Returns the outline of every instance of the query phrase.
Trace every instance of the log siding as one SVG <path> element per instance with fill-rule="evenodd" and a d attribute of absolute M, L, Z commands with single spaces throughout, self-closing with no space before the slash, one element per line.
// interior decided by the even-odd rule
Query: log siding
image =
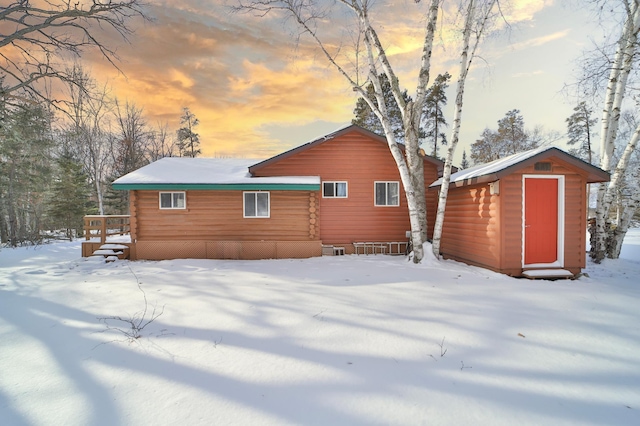
<path fill-rule="evenodd" d="M 139 241 L 183 241 L 187 240 L 256 241 L 264 240 L 285 241 L 294 241 L 317 240 L 317 235 L 310 232 L 311 222 L 310 201 L 311 197 L 316 198 L 316 193 L 304 191 L 270 191 L 270 218 L 243 218 L 243 191 L 186 191 L 186 208 L 181 210 L 161 210 L 158 206 L 159 191 L 144 191 L 138 190 L 132 199 L 131 208 L 136 210 L 135 238 Z"/>

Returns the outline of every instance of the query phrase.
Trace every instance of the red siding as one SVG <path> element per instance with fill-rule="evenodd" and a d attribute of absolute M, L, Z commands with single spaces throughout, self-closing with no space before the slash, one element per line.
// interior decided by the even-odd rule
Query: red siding
<path fill-rule="evenodd" d="M 522 271 L 522 247 L 523 243 L 522 228 L 522 173 L 518 172 L 507 176 L 500 181 L 500 199 L 503 213 L 501 231 L 500 236 L 503 248 L 501 266 L 499 270 L 510 275 L 519 275 Z"/>
<path fill-rule="evenodd" d="M 499 195 L 489 196 L 489 184 L 450 188 L 445 217 L 441 248 L 444 256 L 512 275 L 520 275 L 523 270 L 522 266 L 523 174 L 565 175 L 564 268 L 576 274 L 585 266 L 586 246 L 586 176 L 584 171 L 570 165 L 557 158 L 551 158 L 552 170 L 548 172 L 535 171 L 533 166 L 521 168 L 499 180 Z"/>
<path fill-rule="evenodd" d="M 397 167 L 387 145 L 356 131 L 337 136 L 333 139 L 254 169 L 254 176 L 320 176 L 322 181 L 348 181 L 348 198 L 323 198 L 320 194 L 320 237 L 324 244 L 346 244 L 354 242 L 379 241 L 406 241 L 405 232 L 410 229 L 406 199 Z M 374 181 L 397 181 L 401 189 L 400 207 L 374 207 Z M 432 234 L 437 194 L 430 194 L 427 204 L 429 235 Z M 437 179 L 437 169 L 433 164 L 425 162 L 425 181 L 427 185 Z"/>
<path fill-rule="evenodd" d="M 460 260 L 467 263 L 481 265 L 496 270 L 500 268 L 501 249 L 500 228 L 501 219 L 499 199 L 497 195 L 491 195 L 489 185 L 476 185 L 462 188 L 450 189 L 447 202 L 441 246 L 441 251 L 445 257 Z"/>

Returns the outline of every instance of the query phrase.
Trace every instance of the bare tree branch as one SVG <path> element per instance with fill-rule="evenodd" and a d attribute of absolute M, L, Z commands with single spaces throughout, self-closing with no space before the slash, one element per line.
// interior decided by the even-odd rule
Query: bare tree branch
<path fill-rule="evenodd" d="M 65 55 L 80 57 L 86 49 L 95 49 L 118 70 L 116 50 L 108 45 L 105 37 L 108 32 L 115 32 L 127 43 L 132 33 L 131 20 L 138 17 L 149 21 L 143 10 L 143 0 L 93 0 L 81 2 L 72 2 L 68 0 L 50 0 L 33 5 L 30 0 L 17 0 L 0 10 L 0 98 L 7 99 L 21 91 L 41 99 L 46 99 L 38 82 L 55 79 L 71 83 L 71 78 L 66 72 L 64 61 L 56 62 L 51 58 L 64 59 Z"/>

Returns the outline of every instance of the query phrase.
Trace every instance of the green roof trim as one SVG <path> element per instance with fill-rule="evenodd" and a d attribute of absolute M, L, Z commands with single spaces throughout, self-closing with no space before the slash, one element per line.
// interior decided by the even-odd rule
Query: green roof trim
<path fill-rule="evenodd" d="M 296 191 L 320 191 L 320 184 L 279 184 L 275 183 L 261 184 L 257 183 L 245 184 L 148 184 L 136 183 L 126 184 L 113 184 L 112 187 L 117 190 L 216 190 L 220 191 L 227 190 L 273 190 Z"/>

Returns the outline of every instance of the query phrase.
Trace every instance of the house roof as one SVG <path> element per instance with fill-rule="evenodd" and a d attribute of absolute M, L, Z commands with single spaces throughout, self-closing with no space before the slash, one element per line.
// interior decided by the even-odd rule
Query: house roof
<path fill-rule="evenodd" d="M 552 157 L 556 157 L 569 164 L 583 170 L 587 173 L 587 183 L 603 182 L 608 181 L 610 177 L 608 173 L 556 147 L 540 147 L 535 149 L 515 154 L 507 157 L 459 171 L 451 175 L 450 185 L 456 187 L 495 181 L 517 170 Z M 430 187 L 440 186 L 443 183 L 441 178 L 430 185 Z"/>
<path fill-rule="evenodd" d="M 341 128 L 333 132 L 321 137 L 284 152 L 275 156 L 255 164 L 249 167 L 250 173 L 254 173 L 261 168 L 284 159 L 300 152 L 307 150 L 351 132 L 357 132 L 388 146 L 386 138 L 357 125 L 352 124 Z M 434 157 L 424 155 L 424 161 L 435 164 L 440 175 L 443 168 L 444 162 Z M 404 144 L 398 144 L 400 148 L 404 150 Z"/>
<path fill-rule="evenodd" d="M 171 157 L 158 160 L 113 181 L 113 189 L 128 190 L 144 189 L 151 190 L 183 190 L 192 189 L 229 190 L 310 190 L 315 191 L 320 189 L 320 178 L 316 176 L 252 177 L 248 172 L 248 168 L 256 159 L 191 158 L 187 157 Z"/>

